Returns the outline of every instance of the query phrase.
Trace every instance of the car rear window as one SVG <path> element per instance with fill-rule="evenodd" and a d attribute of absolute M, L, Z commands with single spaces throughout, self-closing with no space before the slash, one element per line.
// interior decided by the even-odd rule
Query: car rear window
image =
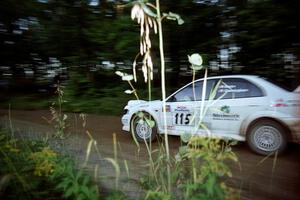
<path fill-rule="evenodd" d="M 221 79 L 222 81 L 219 87 L 218 87 L 215 99 L 220 98 L 224 99 L 228 99 L 245 98 L 258 97 L 265 96 L 263 92 L 259 87 L 252 83 L 247 80 L 240 78 L 224 78 L 226 79 Z"/>

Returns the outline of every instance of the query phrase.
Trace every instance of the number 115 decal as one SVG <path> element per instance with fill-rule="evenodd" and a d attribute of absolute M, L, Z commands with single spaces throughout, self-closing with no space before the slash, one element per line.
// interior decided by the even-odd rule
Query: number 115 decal
<path fill-rule="evenodd" d="M 192 114 L 187 112 L 177 112 L 173 114 L 173 125 L 190 125 L 190 121 L 192 117 Z"/>

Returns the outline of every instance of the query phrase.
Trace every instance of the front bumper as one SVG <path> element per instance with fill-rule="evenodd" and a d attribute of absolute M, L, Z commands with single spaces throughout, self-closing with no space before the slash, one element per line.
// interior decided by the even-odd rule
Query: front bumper
<path fill-rule="evenodd" d="M 130 117 L 127 113 L 126 115 L 123 115 L 121 119 L 122 125 L 122 130 L 125 131 L 129 132 L 130 130 Z"/>

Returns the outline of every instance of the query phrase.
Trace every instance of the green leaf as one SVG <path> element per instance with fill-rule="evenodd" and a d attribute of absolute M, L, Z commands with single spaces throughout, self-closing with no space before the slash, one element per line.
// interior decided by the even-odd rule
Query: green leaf
<path fill-rule="evenodd" d="M 87 185 L 89 181 L 89 176 L 84 176 L 83 179 L 82 185 Z"/>
<path fill-rule="evenodd" d="M 184 132 L 186 133 L 184 133 L 180 135 L 180 139 L 185 143 L 188 143 L 190 140 L 192 136 L 192 134 L 188 133 Z"/>
<path fill-rule="evenodd" d="M 71 187 L 67 189 L 67 190 L 63 195 L 63 197 L 68 198 L 72 195 L 73 191 L 73 188 Z"/>
<path fill-rule="evenodd" d="M 182 155 L 186 154 L 187 152 L 188 154 L 189 147 L 187 146 L 182 146 L 180 147 L 179 148 L 179 153 Z"/>
<path fill-rule="evenodd" d="M 170 12 L 167 14 L 168 13 L 163 13 L 163 16 L 170 20 L 177 20 L 178 25 L 180 25 L 184 24 L 184 20 L 180 17 L 181 16 L 175 13 Z"/>
<path fill-rule="evenodd" d="M 184 24 L 184 20 L 181 18 L 180 18 L 177 20 L 178 24 L 179 25 L 180 25 Z"/>
<path fill-rule="evenodd" d="M 150 16 L 156 18 L 157 16 L 147 5 L 142 2 L 140 2 L 140 4 L 145 13 Z"/>
<path fill-rule="evenodd" d="M 76 178 L 75 179 L 77 183 L 81 177 L 83 173 L 81 169 L 76 175 Z"/>
<path fill-rule="evenodd" d="M 150 126 L 152 129 L 155 125 L 155 121 L 147 118 L 145 118 L 145 120 L 149 127 Z"/>
<path fill-rule="evenodd" d="M 137 115 L 139 118 L 143 118 L 144 117 L 144 113 L 142 112 L 138 112 Z"/>
<path fill-rule="evenodd" d="M 6 136 L 1 134 L 0 137 L 0 141 L 4 140 L 6 137 Z"/>
<path fill-rule="evenodd" d="M 216 177 L 214 175 L 210 175 L 206 183 L 206 189 L 209 195 L 213 195 L 214 188 L 216 185 L 215 186 L 216 182 Z"/>
<path fill-rule="evenodd" d="M 234 140 L 230 142 L 230 146 L 233 146 L 238 144 L 238 141 Z"/>
<path fill-rule="evenodd" d="M 87 198 L 81 193 L 82 194 L 76 195 L 76 200 L 80 200 L 89 199 Z"/>
<path fill-rule="evenodd" d="M 213 89 L 213 91 L 212 89 L 209 96 L 209 100 L 213 100 L 215 97 L 218 89 L 222 81 L 220 80 L 219 80 Z"/>
<path fill-rule="evenodd" d="M 89 198 L 92 200 L 98 200 L 99 199 L 98 190 L 97 186 L 95 185 L 91 187 L 90 190 L 90 194 Z"/>
<path fill-rule="evenodd" d="M 68 184 L 69 186 L 72 181 L 69 179 L 65 178 L 64 180 L 59 183 L 56 187 L 58 189 L 66 190 L 66 189 L 68 186 Z"/>
<path fill-rule="evenodd" d="M 79 192 L 80 186 L 77 182 L 75 182 L 72 188 L 73 188 L 73 193 L 75 194 Z"/>
<path fill-rule="evenodd" d="M 90 189 L 86 186 L 82 186 L 81 189 L 81 190 L 87 197 L 90 196 L 90 192 L 92 192 L 88 190 Z"/>

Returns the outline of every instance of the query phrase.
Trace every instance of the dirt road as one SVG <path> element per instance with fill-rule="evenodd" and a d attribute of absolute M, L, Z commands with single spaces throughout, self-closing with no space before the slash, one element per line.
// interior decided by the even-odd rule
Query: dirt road
<path fill-rule="evenodd" d="M 235 164 L 231 166 L 233 173 L 233 178 L 231 185 L 241 189 L 241 199 L 300 199 L 300 145 L 294 144 L 290 144 L 287 152 L 276 160 L 272 158 L 265 158 L 255 154 L 250 151 L 246 144 L 242 143 L 233 147 L 233 151 L 238 155 L 240 166 Z M 118 157 L 124 160 L 128 163 L 132 180 L 137 180 L 144 169 L 140 166 L 147 161 L 147 156 L 145 148 L 142 144 L 139 155 L 137 152 L 137 148 L 130 135 L 122 132 L 121 129 L 120 117 L 110 116 L 88 115 L 86 119 L 86 126 L 83 128 L 83 122 L 77 114 L 68 114 L 68 129 L 72 134 L 69 141 L 70 147 L 73 152 L 79 159 L 84 160 L 86 149 L 89 139 L 86 133 L 87 129 L 91 133 L 98 144 L 101 156 L 93 152 L 90 158 L 91 162 L 95 164 L 102 161 L 104 157 L 113 157 L 113 134 L 116 133 L 118 144 Z M 11 120 L 8 120 L 8 110 L 0 110 L 0 125 L 11 127 L 16 131 L 40 135 L 52 134 L 53 130 L 52 126 L 44 118 L 51 119 L 50 111 L 11 111 Z M 175 153 L 180 145 L 180 141 L 178 137 L 170 137 L 170 144 L 171 152 Z M 114 168 L 107 162 L 104 167 L 106 169 L 102 174 L 114 174 Z M 127 183 L 121 186 L 133 194 L 135 194 L 142 191 L 133 191 L 131 186 L 126 187 Z"/>

